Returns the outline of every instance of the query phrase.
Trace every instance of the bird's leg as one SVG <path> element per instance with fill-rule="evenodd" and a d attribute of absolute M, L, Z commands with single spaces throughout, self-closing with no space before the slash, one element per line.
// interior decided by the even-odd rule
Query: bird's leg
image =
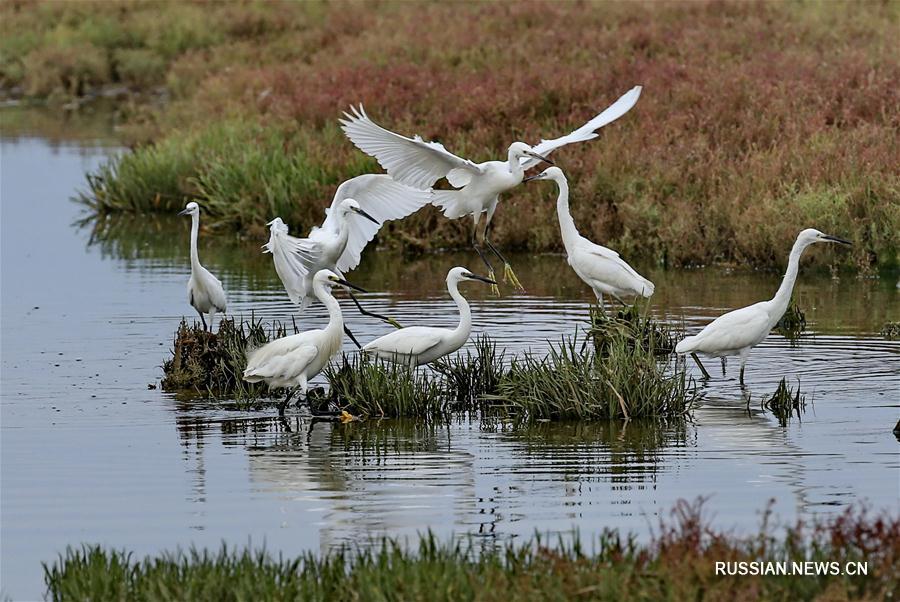
<path fill-rule="evenodd" d="M 206 321 L 204 316 L 203 313 L 198 310 L 197 311 L 199 316 L 200 316 L 204 331 L 208 330 Z"/>
<path fill-rule="evenodd" d="M 289 390 L 284 400 L 278 404 L 278 410 L 279 416 L 283 417 L 285 413 L 286 408 L 291 399 L 299 388 L 300 387 L 295 387 Z"/>
<path fill-rule="evenodd" d="M 344 331 L 347 335 L 357 347 L 358 349 L 362 348 L 358 341 L 349 328 L 345 324 L 343 328 Z"/>
<path fill-rule="evenodd" d="M 708 380 L 711 378 L 710 375 L 705 368 L 696 353 L 691 353 L 691 356 L 697 364 L 701 371 L 704 379 Z"/>
<path fill-rule="evenodd" d="M 726 376 L 726 372 L 727 358 L 726 356 L 723 356 L 719 359 L 721 359 L 722 375 L 724 377 Z"/>
<path fill-rule="evenodd" d="M 510 283 L 514 288 L 520 292 L 525 292 L 524 288 L 518 279 L 510 264 L 496 247 L 490 240 L 488 235 L 490 222 L 487 222 L 484 230 L 484 242 L 489 248 L 504 264 L 504 282 Z"/>
<path fill-rule="evenodd" d="M 745 385 L 744 380 L 744 371 L 745 367 L 742 362 L 742 364 L 740 369 L 740 373 L 739 382 L 742 387 Z"/>
<path fill-rule="evenodd" d="M 488 278 L 491 280 L 496 280 L 494 270 L 491 264 L 486 257 L 478 244 L 477 235 L 477 216 L 475 226 L 473 232 L 472 241 L 472 245 L 488 269 Z M 496 297 L 500 297 L 499 287 L 495 284 L 491 284 L 491 294 Z"/>
<path fill-rule="evenodd" d="M 210 320 L 209 321 L 209 326 L 210 332 L 214 332 L 214 321 L 216 314 L 216 309 L 214 308 L 210 310 L 209 315 Z"/>
<path fill-rule="evenodd" d="M 364 309 L 361 305 L 356 297 L 353 293 L 349 293 L 350 298 L 351 298 L 360 312 L 364 315 L 377 318 L 385 322 L 390 324 L 398 329 L 403 328 L 397 321 L 392 318 L 385 316 L 379 315 Z"/>

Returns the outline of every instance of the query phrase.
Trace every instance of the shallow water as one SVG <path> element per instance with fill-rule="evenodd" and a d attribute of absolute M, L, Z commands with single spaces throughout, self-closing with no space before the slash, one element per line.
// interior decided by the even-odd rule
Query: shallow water
<path fill-rule="evenodd" d="M 706 506 L 717 525 L 752 532 L 768 499 L 783 522 L 837 511 L 860 501 L 896 511 L 900 481 L 897 441 L 891 433 L 900 405 L 900 343 L 881 340 L 876 333 L 886 320 L 900 320 L 900 294 L 891 281 L 803 274 L 795 295 L 809 322 L 808 334 L 797 344 L 774 334 L 752 354 L 746 375 L 753 394 L 749 413 L 737 381 L 737 362 L 730 363 L 724 379 L 718 362 L 707 363 L 714 377 L 691 421 L 587 424 L 539 424 L 525 430 L 461 419 L 445 425 L 408 421 L 372 421 L 342 425 L 291 418 L 281 423 L 272 411 L 238 412 L 223 404 L 181 401 L 146 385 L 158 382 L 179 319 L 191 313 L 186 301 L 188 222 L 179 219 L 112 221 L 100 227 L 113 233 L 105 242 L 92 242 L 92 227 L 75 226 L 81 208 L 68 200 L 83 183 L 83 174 L 110 152 L 108 138 L 50 141 L 27 133 L 12 138 L 5 128 L 2 153 L 2 592 L 18 599 L 39 597 L 43 591 L 41 561 L 51 561 L 68 545 L 94 541 L 144 554 L 185 545 L 256 544 L 288 553 L 323 549 L 381 534 L 410 536 L 429 528 L 443 536 L 473 532 L 491 541 L 578 528 L 586 537 L 606 527 L 620 527 L 644 538 L 679 498 L 711 497 Z M 585 320 L 590 297 L 559 256 L 515 257 L 514 265 L 530 293 L 491 299 L 477 284 L 468 285 L 476 332 L 488 332 L 510 350 L 540 349 Z M 455 313 L 442 284 L 447 268 L 459 264 L 479 267 L 473 254 L 446 254 L 410 261 L 372 250 L 350 279 L 374 292 L 363 297 L 370 307 L 408 323 L 451 324 Z M 779 275 L 714 269 L 666 272 L 640 265 L 657 286 L 653 311 L 694 331 L 722 311 L 772 295 Z M 231 313 L 286 320 L 293 311 L 266 256 L 255 254 L 259 240 L 233 246 L 211 243 L 203 236 L 201 259 L 224 281 Z M 782 375 L 798 382 L 813 402 L 803 416 L 782 429 L 774 417 L 757 410 L 760 395 L 773 392 Z M 363 341 L 387 331 L 385 325 L 348 313 L 350 326 Z M 299 323 L 305 327 L 321 324 L 324 312 L 317 306 Z"/>

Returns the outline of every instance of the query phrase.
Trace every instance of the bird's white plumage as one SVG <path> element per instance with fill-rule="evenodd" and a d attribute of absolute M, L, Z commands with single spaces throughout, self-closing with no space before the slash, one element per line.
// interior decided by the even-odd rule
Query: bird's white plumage
<path fill-rule="evenodd" d="M 314 294 L 327 307 L 329 314 L 329 324 L 323 329 L 310 330 L 297 334 L 280 338 L 248 353 L 247 366 L 242 377 L 249 382 L 266 382 L 270 388 L 299 387 L 305 395 L 309 380 L 319 373 L 327 364 L 331 357 L 340 350 L 343 334 L 343 322 L 340 306 L 331 294 L 331 287 L 336 285 L 338 276 L 330 270 L 320 270 L 312 278 Z"/>
<path fill-rule="evenodd" d="M 454 180 L 461 182 L 468 180 L 466 174 L 480 174 L 481 170 L 479 166 L 448 151 L 441 143 L 424 141 L 418 136 L 411 138 L 392 132 L 372 122 L 361 105 L 357 107 L 351 107 L 351 113 L 344 113 L 344 118 L 340 120 L 341 126 L 346 135 L 360 150 L 376 158 L 386 172 L 397 180 L 406 184 L 424 190 L 429 188 L 438 180 L 454 171 Z"/>
<path fill-rule="evenodd" d="M 270 238 L 264 248 L 273 254 L 276 271 L 292 301 L 305 306 L 312 298 L 312 275 L 324 268 L 342 274 L 358 266 L 362 252 L 385 222 L 406 217 L 431 202 L 431 192 L 414 189 L 396 182 L 387 174 L 370 174 L 356 177 L 341 184 L 336 191 L 331 205 L 326 211 L 326 218 L 321 227 L 313 227 L 306 238 L 292 237 L 282 219 L 277 218 L 270 223 Z M 361 211 L 377 220 L 377 224 L 356 213 Z"/>
<path fill-rule="evenodd" d="M 569 190 L 566 177 L 558 167 L 551 167 L 533 178 L 555 180 L 559 189 L 557 204 L 557 214 L 564 245 L 567 255 L 567 261 L 576 273 L 594 292 L 598 300 L 602 305 L 604 293 L 617 298 L 639 296 L 650 298 L 654 291 L 654 284 L 639 274 L 613 250 L 599 245 L 580 235 L 569 210 Z"/>
<path fill-rule="evenodd" d="M 635 86 L 602 112 L 580 127 L 567 135 L 551 140 L 543 140 L 533 147 L 534 152 L 545 157 L 558 148 L 572 143 L 586 141 L 596 138 L 598 135 L 596 131 L 626 114 L 637 102 L 641 94 L 642 86 Z M 534 158 L 527 158 L 524 166 L 526 170 L 538 165 L 540 161 Z"/>
<path fill-rule="evenodd" d="M 686 337 L 677 344 L 675 350 L 677 354 L 697 353 L 714 357 L 722 357 L 739 355 L 741 359 L 741 383 L 747 357 L 751 349 L 762 342 L 781 318 L 788 306 L 799 269 L 799 260 L 804 250 L 812 244 L 819 242 L 835 242 L 849 244 L 847 241 L 826 235 L 815 229 L 806 229 L 799 234 L 790 252 L 788 266 L 779 289 L 771 300 L 756 303 L 752 305 L 725 313 L 714 320 L 695 335 Z"/>
<path fill-rule="evenodd" d="M 455 267 L 449 271 L 446 279 L 448 291 L 457 304 L 460 314 L 460 323 L 455 329 L 419 326 L 402 328 L 381 337 L 363 346 L 362 351 L 382 359 L 411 366 L 411 367 L 430 363 L 457 350 L 465 344 L 471 332 L 471 313 L 468 303 L 458 290 L 458 283 L 466 279 L 481 279 L 462 267 Z"/>
<path fill-rule="evenodd" d="M 208 327 L 212 330 L 216 312 L 226 312 L 227 301 L 223 286 L 220 280 L 200 264 L 198 249 L 199 221 L 200 211 L 199 205 L 195 202 L 189 202 L 180 214 L 191 216 L 190 252 L 191 266 L 191 274 L 187 286 L 188 299 L 190 304 L 199 313 L 206 327 L 205 314 L 209 314 L 209 322 Z"/>

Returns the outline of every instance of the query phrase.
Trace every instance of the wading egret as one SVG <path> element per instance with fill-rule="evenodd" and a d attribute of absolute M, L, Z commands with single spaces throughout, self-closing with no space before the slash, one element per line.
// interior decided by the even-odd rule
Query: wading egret
<path fill-rule="evenodd" d="M 308 389 L 308 381 L 317 375 L 327 364 L 331 357 L 340 350 L 343 336 L 343 321 L 340 307 L 331 290 L 335 286 L 342 286 L 366 292 L 341 278 L 331 270 L 319 270 L 312 278 L 313 295 L 326 306 L 329 316 L 328 325 L 323 329 L 316 329 L 277 339 L 248 353 L 247 366 L 243 374 L 243 379 L 253 383 L 263 381 L 271 388 L 290 388 L 287 396 L 279 405 L 279 414 L 283 413 L 291 398 L 298 392 L 305 397 Z"/>
<path fill-rule="evenodd" d="M 614 251 L 594 243 L 580 235 L 569 210 L 569 190 L 566 177 L 559 167 L 551 167 L 541 173 L 527 178 L 526 181 L 539 180 L 551 180 L 557 183 L 559 190 L 557 205 L 557 214 L 568 263 L 579 277 L 593 290 L 600 305 L 604 307 L 603 294 L 611 295 L 624 304 L 622 297 L 640 296 L 648 298 L 654 293 L 654 284 L 639 274 Z"/>
<path fill-rule="evenodd" d="M 338 187 L 322 227 L 313 227 L 306 239 L 290 236 L 287 225 L 278 217 L 270 222 L 270 239 L 263 247 L 264 251 L 272 253 L 276 271 L 292 301 L 305 310 L 314 296 L 313 277 L 319 270 L 328 269 L 342 276 L 359 264 L 363 249 L 374 237 L 384 222 L 406 217 L 430 202 L 431 192 L 411 188 L 395 181 L 387 174 L 355 176 Z M 398 326 L 392 319 L 364 310 L 352 293 L 352 299 L 362 314 L 373 316 Z M 364 219 L 350 219 L 352 213 Z M 356 344 L 355 339 L 347 328 L 347 333 Z"/>
<path fill-rule="evenodd" d="M 341 121 L 344 132 L 359 149 L 376 158 L 381 166 L 398 181 L 416 188 L 427 189 L 444 177 L 456 190 L 435 190 L 432 202 L 443 210 L 445 217 L 455 219 L 470 215 L 474 222 L 472 245 L 488 268 L 490 277 L 494 278 L 493 268 L 478 244 L 478 226 L 482 213 L 486 213 L 483 237 L 484 242 L 504 265 L 504 279 L 520 290 L 524 290 L 510 265 L 489 238 L 489 227 L 501 194 L 522 183 L 525 171 L 544 161 L 552 163 L 545 158 L 554 150 L 571 143 L 590 140 L 597 137 L 597 130 L 622 116 L 632 108 L 640 96 L 642 86 L 636 86 L 601 113 L 579 128 L 565 136 L 550 140 L 543 140 L 533 147 L 521 142 L 515 142 L 509 146 L 507 160 L 476 163 L 452 154 L 441 143 L 425 141 L 418 136 L 409 138 L 383 128 L 369 119 L 362 106 L 352 108 Z"/>
<path fill-rule="evenodd" d="M 476 280 L 495 285 L 495 281 L 474 274 L 462 267 L 454 267 L 449 272 L 446 279 L 447 287 L 451 297 L 456 301 L 460 316 L 460 322 L 455 329 L 419 326 L 402 328 L 381 337 L 363 346 L 362 351 L 380 358 L 412 367 L 429 363 L 456 351 L 466 343 L 471 332 L 471 313 L 469 305 L 458 289 L 458 284 L 464 280 Z"/>
<path fill-rule="evenodd" d="M 675 352 L 682 355 L 690 353 L 702 371 L 704 378 L 709 378 L 709 374 L 703 366 L 696 354 L 701 354 L 712 357 L 740 356 L 740 384 L 744 385 L 744 373 L 747 357 L 752 348 L 764 340 L 786 311 L 798 273 L 800 257 L 805 249 L 814 243 L 827 242 L 851 245 L 849 241 L 825 234 L 815 229 L 805 229 L 798 236 L 790 253 L 787 269 L 780 286 L 772 299 L 726 313 L 718 317 L 695 335 L 687 337 L 678 343 Z"/>
<path fill-rule="evenodd" d="M 190 215 L 192 219 L 190 241 L 191 276 L 188 282 L 188 291 L 189 303 L 200 315 L 204 328 L 212 331 L 216 312 L 226 312 L 226 297 L 222 284 L 216 277 L 200 264 L 198 253 L 198 240 L 200 208 L 196 202 L 189 202 L 179 215 Z M 205 319 L 204 314 L 209 314 L 209 325 Z"/>

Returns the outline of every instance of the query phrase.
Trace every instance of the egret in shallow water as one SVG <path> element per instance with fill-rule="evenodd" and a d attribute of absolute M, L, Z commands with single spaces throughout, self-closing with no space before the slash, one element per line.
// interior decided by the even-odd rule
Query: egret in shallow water
<path fill-rule="evenodd" d="M 654 284 L 639 274 L 614 251 L 594 243 L 579 234 L 569 209 L 569 190 L 567 180 L 562 170 L 557 167 L 551 167 L 541 173 L 530 177 L 525 180 L 551 180 L 557 183 L 559 191 L 557 203 L 557 211 L 563 243 L 567 253 L 567 261 L 579 277 L 593 290 L 600 305 L 604 307 L 603 294 L 611 295 L 624 304 L 622 297 L 632 297 L 636 296 L 648 298 L 654 293 Z"/>
<path fill-rule="evenodd" d="M 642 86 L 636 86 L 601 113 L 573 132 L 555 139 L 542 141 L 533 147 L 521 142 L 515 142 L 509 146 L 507 160 L 476 163 L 453 154 L 440 143 L 425 141 L 418 136 L 411 138 L 384 129 L 369 119 L 362 106 L 352 108 L 341 121 L 344 132 L 359 149 L 376 158 L 383 168 L 398 181 L 418 189 L 427 189 L 444 177 L 456 190 L 435 190 L 432 203 L 442 208 L 445 216 L 452 219 L 472 216 L 474 223 L 472 245 L 488 268 L 490 278 L 494 278 L 493 267 L 478 244 L 478 226 L 482 213 L 486 214 L 483 237 L 484 243 L 504 265 L 504 279 L 520 290 L 524 290 L 509 263 L 489 239 L 489 227 L 501 194 L 522 183 L 525 171 L 543 161 L 551 163 L 546 157 L 554 150 L 571 143 L 590 140 L 597 137 L 597 130 L 622 116 L 632 108 L 640 96 Z"/>
<path fill-rule="evenodd" d="M 758 303 L 721 315 L 695 335 L 687 337 L 678 343 L 675 350 L 677 354 L 682 355 L 690 353 L 702 371 L 704 378 L 710 377 L 697 356 L 698 353 L 713 357 L 739 356 L 741 365 L 740 372 L 740 384 L 744 385 L 744 374 L 746 361 L 750 350 L 764 340 L 786 311 L 798 273 L 800 257 L 806 248 L 815 243 L 826 242 L 850 245 L 849 241 L 825 234 L 815 229 L 805 229 L 798 236 L 790 253 L 787 269 L 780 286 L 775 295 L 771 300 Z"/>
<path fill-rule="evenodd" d="M 327 364 L 331 357 L 341 349 L 344 329 L 341 308 L 332 293 L 333 286 L 342 286 L 365 292 L 358 287 L 348 282 L 330 270 L 320 270 L 311 278 L 313 293 L 328 310 L 329 320 L 326 327 L 280 338 L 248 353 L 247 366 L 243 374 L 244 380 L 254 383 L 264 381 L 271 388 L 290 388 L 287 396 L 279 405 L 279 413 L 283 414 L 288 402 L 298 391 L 305 399 L 309 380 L 316 376 Z"/>
<path fill-rule="evenodd" d="M 270 222 L 270 239 L 263 247 L 265 251 L 272 253 L 276 270 L 292 302 L 305 309 L 314 298 L 313 277 L 319 270 L 329 269 L 341 276 L 359 265 L 363 249 L 374 237 L 384 222 L 408 216 L 430 202 L 431 192 L 411 188 L 395 181 L 387 174 L 370 174 L 352 178 L 338 187 L 322 227 L 313 227 L 307 238 L 291 237 L 287 225 L 278 217 Z M 363 314 L 373 316 L 398 326 L 392 319 L 364 310 L 352 293 L 351 298 Z M 352 334 L 345 328 L 349 336 L 357 343 Z"/>
<path fill-rule="evenodd" d="M 198 253 L 198 240 L 200 208 L 196 202 L 189 202 L 179 215 L 190 215 L 192 220 L 190 242 L 191 275 L 187 287 L 190 305 L 197 311 L 201 318 L 204 328 L 212 331 L 214 319 L 217 312 L 226 312 L 226 297 L 222 284 L 216 277 L 200 264 Z M 204 314 L 209 314 L 209 324 L 207 324 Z"/>
<path fill-rule="evenodd" d="M 460 321 L 455 329 L 419 326 L 402 328 L 381 337 L 363 346 L 362 352 L 373 355 L 379 358 L 413 367 L 429 363 L 456 351 L 466 343 L 471 333 L 471 313 L 469 305 L 458 289 L 458 283 L 467 280 L 475 280 L 495 285 L 493 280 L 476 275 L 462 267 L 454 267 L 449 272 L 446 279 L 448 291 L 456 303 L 460 314 Z"/>

